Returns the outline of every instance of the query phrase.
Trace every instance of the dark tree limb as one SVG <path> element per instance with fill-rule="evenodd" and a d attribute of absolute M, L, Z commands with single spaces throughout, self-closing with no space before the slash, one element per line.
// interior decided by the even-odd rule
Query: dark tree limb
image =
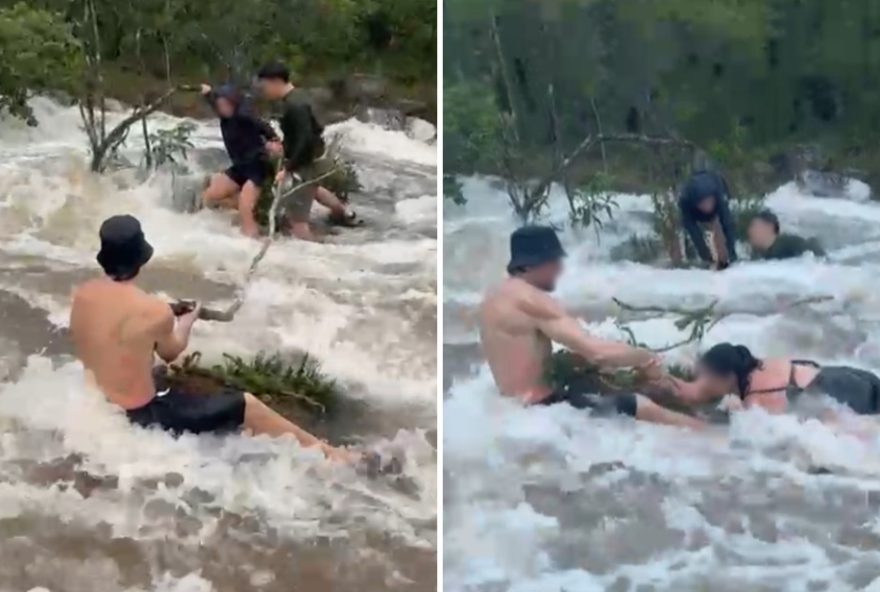
<path fill-rule="evenodd" d="M 193 91 L 195 87 L 188 85 L 182 85 L 169 89 L 151 102 L 135 108 L 133 112 L 119 123 L 105 136 L 103 134 L 100 142 L 95 141 L 96 133 L 88 133 L 93 142 L 93 155 L 91 163 L 91 170 L 95 172 L 103 170 L 105 157 L 119 146 L 124 140 L 131 126 L 157 110 L 178 91 Z M 89 127 L 89 121 L 85 122 Z"/>
<path fill-rule="evenodd" d="M 614 297 L 613 301 L 623 310 L 639 313 L 648 313 L 653 318 L 670 314 L 679 315 L 679 319 L 675 321 L 676 327 L 681 330 L 685 330 L 690 326 L 690 334 L 685 338 L 677 342 L 658 348 L 649 348 L 642 345 L 646 349 L 659 354 L 667 352 L 688 344 L 701 341 L 703 337 L 723 320 L 735 314 L 753 314 L 752 311 L 732 311 L 716 314 L 715 309 L 718 303 L 717 299 L 707 306 L 695 309 L 685 309 L 676 307 L 638 306 L 628 304 Z M 770 312 L 781 313 L 802 306 L 826 302 L 835 300 L 833 296 L 821 295 L 800 299 L 793 302 L 784 304 Z M 628 335 L 631 342 L 635 345 L 639 345 L 632 330 L 624 324 L 617 326 Z"/>
<path fill-rule="evenodd" d="M 549 175 L 545 176 L 529 194 L 527 202 L 538 204 L 542 202 L 542 197 L 551 185 L 559 178 L 575 163 L 577 159 L 596 143 L 604 144 L 606 142 L 637 143 L 652 146 L 659 146 L 663 145 L 687 147 L 692 149 L 697 147 L 693 143 L 686 140 L 668 137 L 654 137 L 641 134 L 601 134 L 596 136 L 589 134 L 582 141 L 567 157 L 563 159 Z"/>

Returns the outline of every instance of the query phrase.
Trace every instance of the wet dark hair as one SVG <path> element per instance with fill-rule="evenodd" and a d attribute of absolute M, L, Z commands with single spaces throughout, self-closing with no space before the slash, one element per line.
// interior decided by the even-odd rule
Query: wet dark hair
<path fill-rule="evenodd" d="M 751 221 L 760 220 L 773 226 L 775 234 L 779 234 L 780 230 L 780 225 L 779 218 L 770 210 L 765 209 L 754 215 Z"/>
<path fill-rule="evenodd" d="M 260 68 L 257 74 L 258 79 L 282 80 L 284 83 L 290 82 L 290 72 L 288 68 L 279 62 L 272 62 Z"/>
<path fill-rule="evenodd" d="M 755 370 L 761 368 L 763 364 L 761 360 L 754 357 L 746 346 L 723 343 L 712 347 L 701 356 L 700 363 L 712 373 L 720 376 L 735 375 L 741 398 L 748 390 L 750 381 L 749 376 Z"/>

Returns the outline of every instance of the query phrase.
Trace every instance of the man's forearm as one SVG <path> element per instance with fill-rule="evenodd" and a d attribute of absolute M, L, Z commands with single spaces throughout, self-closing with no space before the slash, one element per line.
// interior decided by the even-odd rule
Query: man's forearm
<path fill-rule="evenodd" d="M 599 347 L 593 348 L 588 352 L 579 352 L 587 358 L 600 366 L 609 367 L 636 367 L 643 366 L 651 362 L 654 358 L 654 354 L 646 350 L 630 346 L 622 343 L 609 341 L 604 343 Z"/>
<path fill-rule="evenodd" d="M 191 323 L 177 321 L 173 330 L 174 340 L 174 352 L 168 352 L 174 354 L 172 359 L 175 359 L 181 355 L 187 348 L 193 324 Z"/>
<path fill-rule="evenodd" d="M 688 220 L 684 224 L 687 234 L 697 253 L 701 260 L 708 262 L 712 261 L 711 253 L 705 241 L 702 231 L 696 222 Z"/>

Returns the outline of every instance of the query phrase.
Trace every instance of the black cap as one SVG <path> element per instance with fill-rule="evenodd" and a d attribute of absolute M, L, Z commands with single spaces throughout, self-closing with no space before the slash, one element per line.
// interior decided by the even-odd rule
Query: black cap
<path fill-rule="evenodd" d="M 136 276 L 140 268 L 149 261 L 153 254 L 153 248 L 146 240 L 139 221 L 131 215 L 119 215 L 106 219 L 100 229 L 101 248 L 97 256 L 97 260 L 106 273 L 115 280 L 120 281 L 131 279 Z"/>
<path fill-rule="evenodd" d="M 554 229 L 550 227 L 533 225 L 519 228 L 511 234 L 510 241 L 511 258 L 507 270 L 511 273 L 518 269 L 538 266 L 547 263 L 557 261 L 566 256 L 565 252 Z"/>

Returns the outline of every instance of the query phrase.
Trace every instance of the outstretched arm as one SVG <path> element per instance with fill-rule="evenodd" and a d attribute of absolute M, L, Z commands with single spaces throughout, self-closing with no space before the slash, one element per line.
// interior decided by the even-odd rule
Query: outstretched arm
<path fill-rule="evenodd" d="M 680 212 L 682 224 L 691 242 L 702 260 L 709 263 L 712 263 L 712 255 L 706 243 L 702 232 L 693 214 L 685 204 L 680 205 Z"/>
<path fill-rule="evenodd" d="M 164 304 L 164 310 L 156 314 L 159 319 L 157 324 L 156 351 L 160 358 L 167 363 L 171 363 L 181 355 L 187 348 L 193 324 L 198 317 L 201 307 L 197 304 L 192 311 L 175 318 L 169 306 Z"/>
<path fill-rule="evenodd" d="M 588 361 L 601 367 L 639 367 L 651 364 L 655 361 L 655 356 L 650 352 L 621 343 L 592 337 L 583 329 L 576 319 L 572 317 L 551 297 L 541 294 L 524 303 L 524 312 L 536 320 L 539 330 L 551 340 L 561 344 L 584 357 Z"/>
<path fill-rule="evenodd" d="M 736 231 L 734 222 L 731 213 L 729 205 L 729 198 L 725 196 L 724 198 L 719 198 L 717 210 L 720 224 L 724 233 L 730 263 L 737 262 L 736 245 Z"/>

